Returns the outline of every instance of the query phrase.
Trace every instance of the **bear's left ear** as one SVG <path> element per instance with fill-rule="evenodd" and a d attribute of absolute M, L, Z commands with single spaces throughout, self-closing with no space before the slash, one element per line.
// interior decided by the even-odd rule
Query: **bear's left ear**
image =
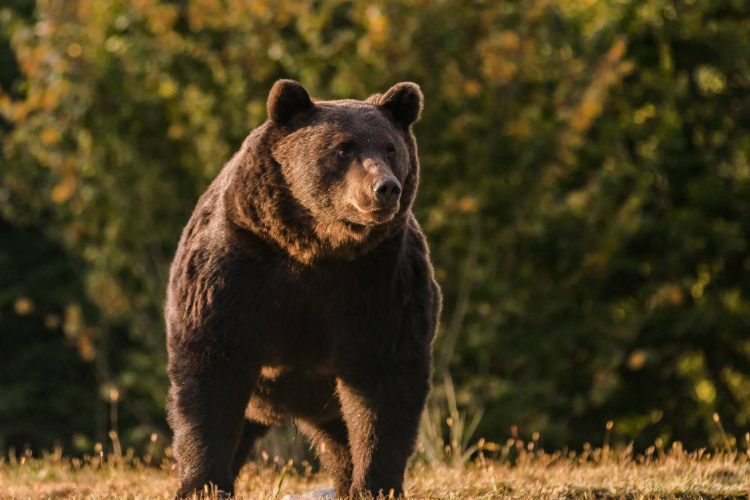
<path fill-rule="evenodd" d="M 406 129 L 419 119 L 423 106 L 423 95 L 418 84 L 411 82 L 402 82 L 393 86 L 384 94 L 376 94 L 367 99 L 367 102 L 380 107 L 389 112 L 396 124 Z"/>
<path fill-rule="evenodd" d="M 305 89 L 298 81 L 286 79 L 276 81 L 271 90 L 267 102 L 267 117 L 278 124 L 286 124 L 296 114 L 311 109 L 314 105 L 308 93 Z"/>

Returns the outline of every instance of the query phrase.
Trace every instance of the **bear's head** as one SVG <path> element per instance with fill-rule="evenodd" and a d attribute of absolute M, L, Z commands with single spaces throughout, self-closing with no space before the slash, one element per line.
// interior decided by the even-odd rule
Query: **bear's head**
<path fill-rule="evenodd" d="M 419 173 L 416 145 L 410 126 L 419 119 L 423 104 L 423 96 L 418 85 L 410 82 L 398 83 L 383 94 L 376 94 L 364 101 L 350 100 L 326 101 L 313 100 L 301 84 L 291 80 L 280 80 L 273 86 L 267 101 L 268 120 L 264 126 L 273 166 L 267 174 L 279 175 L 272 182 L 276 197 L 272 216 L 274 220 L 269 234 L 298 260 L 308 262 L 324 256 L 354 257 L 372 248 L 406 223 L 416 191 Z"/>

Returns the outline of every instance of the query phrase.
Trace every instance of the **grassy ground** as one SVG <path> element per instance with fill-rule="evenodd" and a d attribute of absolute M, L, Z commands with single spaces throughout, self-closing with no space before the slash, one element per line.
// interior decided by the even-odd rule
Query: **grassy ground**
<path fill-rule="evenodd" d="M 447 468 L 415 464 L 408 473 L 407 490 L 410 497 L 429 499 L 517 499 L 521 500 L 576 499 L 604 500 L 609 499 L 747 499 L 750 491 L 750 460 L 747 453 L 684 453 L 678 445 L 666 452 L 654 449 L 649 455 L 634 457 L 625 450 L 615 452 L 600 448 L 574 457 L 522 450 L 512 467 L 509 460 L 492 460 L 481 458 L 463 468 Z M 176 474 L 173 464 L 166 460 L 158 467 L 145 465 L 140 460 L 109 458 L 67 459 L 57 454 L 38 458 L 27 456 L 0 459 L 0 499 L 54 498 L 59 499 L 170 499 L 176 487 Z M 248 499 L 272 499 L 291 492 L 305 491 L 326 486 L 330 483 L 323 474 L 313 474 L 310 466 L 295 468 L 267 465 L 260 462 L 248 464 L 238 482 L 238 497 Z"/>

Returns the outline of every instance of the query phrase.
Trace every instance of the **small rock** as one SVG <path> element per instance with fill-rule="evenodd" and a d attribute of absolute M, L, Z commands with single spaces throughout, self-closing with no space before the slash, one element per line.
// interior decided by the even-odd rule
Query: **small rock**
<path fill-rule="evenodd" d="M 329 499 L 336 498 L 335 491 L 333 488 L 325 488 L 302 494 L 288 494 L 283 497 L 282 496 L 282 500 L 299 500 L 322 499 Z"/>

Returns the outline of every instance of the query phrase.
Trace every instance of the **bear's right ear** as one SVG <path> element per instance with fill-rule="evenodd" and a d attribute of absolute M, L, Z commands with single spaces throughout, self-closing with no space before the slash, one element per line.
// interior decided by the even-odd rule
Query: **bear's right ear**
<path fill-rule="evenodd" d="M 267 116 L 274 122 L 280 124 L 287 124 L 292 117 L 296 114 L 311 109 L 314 105 L 309 95 L 303 86 L 298 81 L 286 79 L 276 81 L 271 90 L 267 102 Z"/>

